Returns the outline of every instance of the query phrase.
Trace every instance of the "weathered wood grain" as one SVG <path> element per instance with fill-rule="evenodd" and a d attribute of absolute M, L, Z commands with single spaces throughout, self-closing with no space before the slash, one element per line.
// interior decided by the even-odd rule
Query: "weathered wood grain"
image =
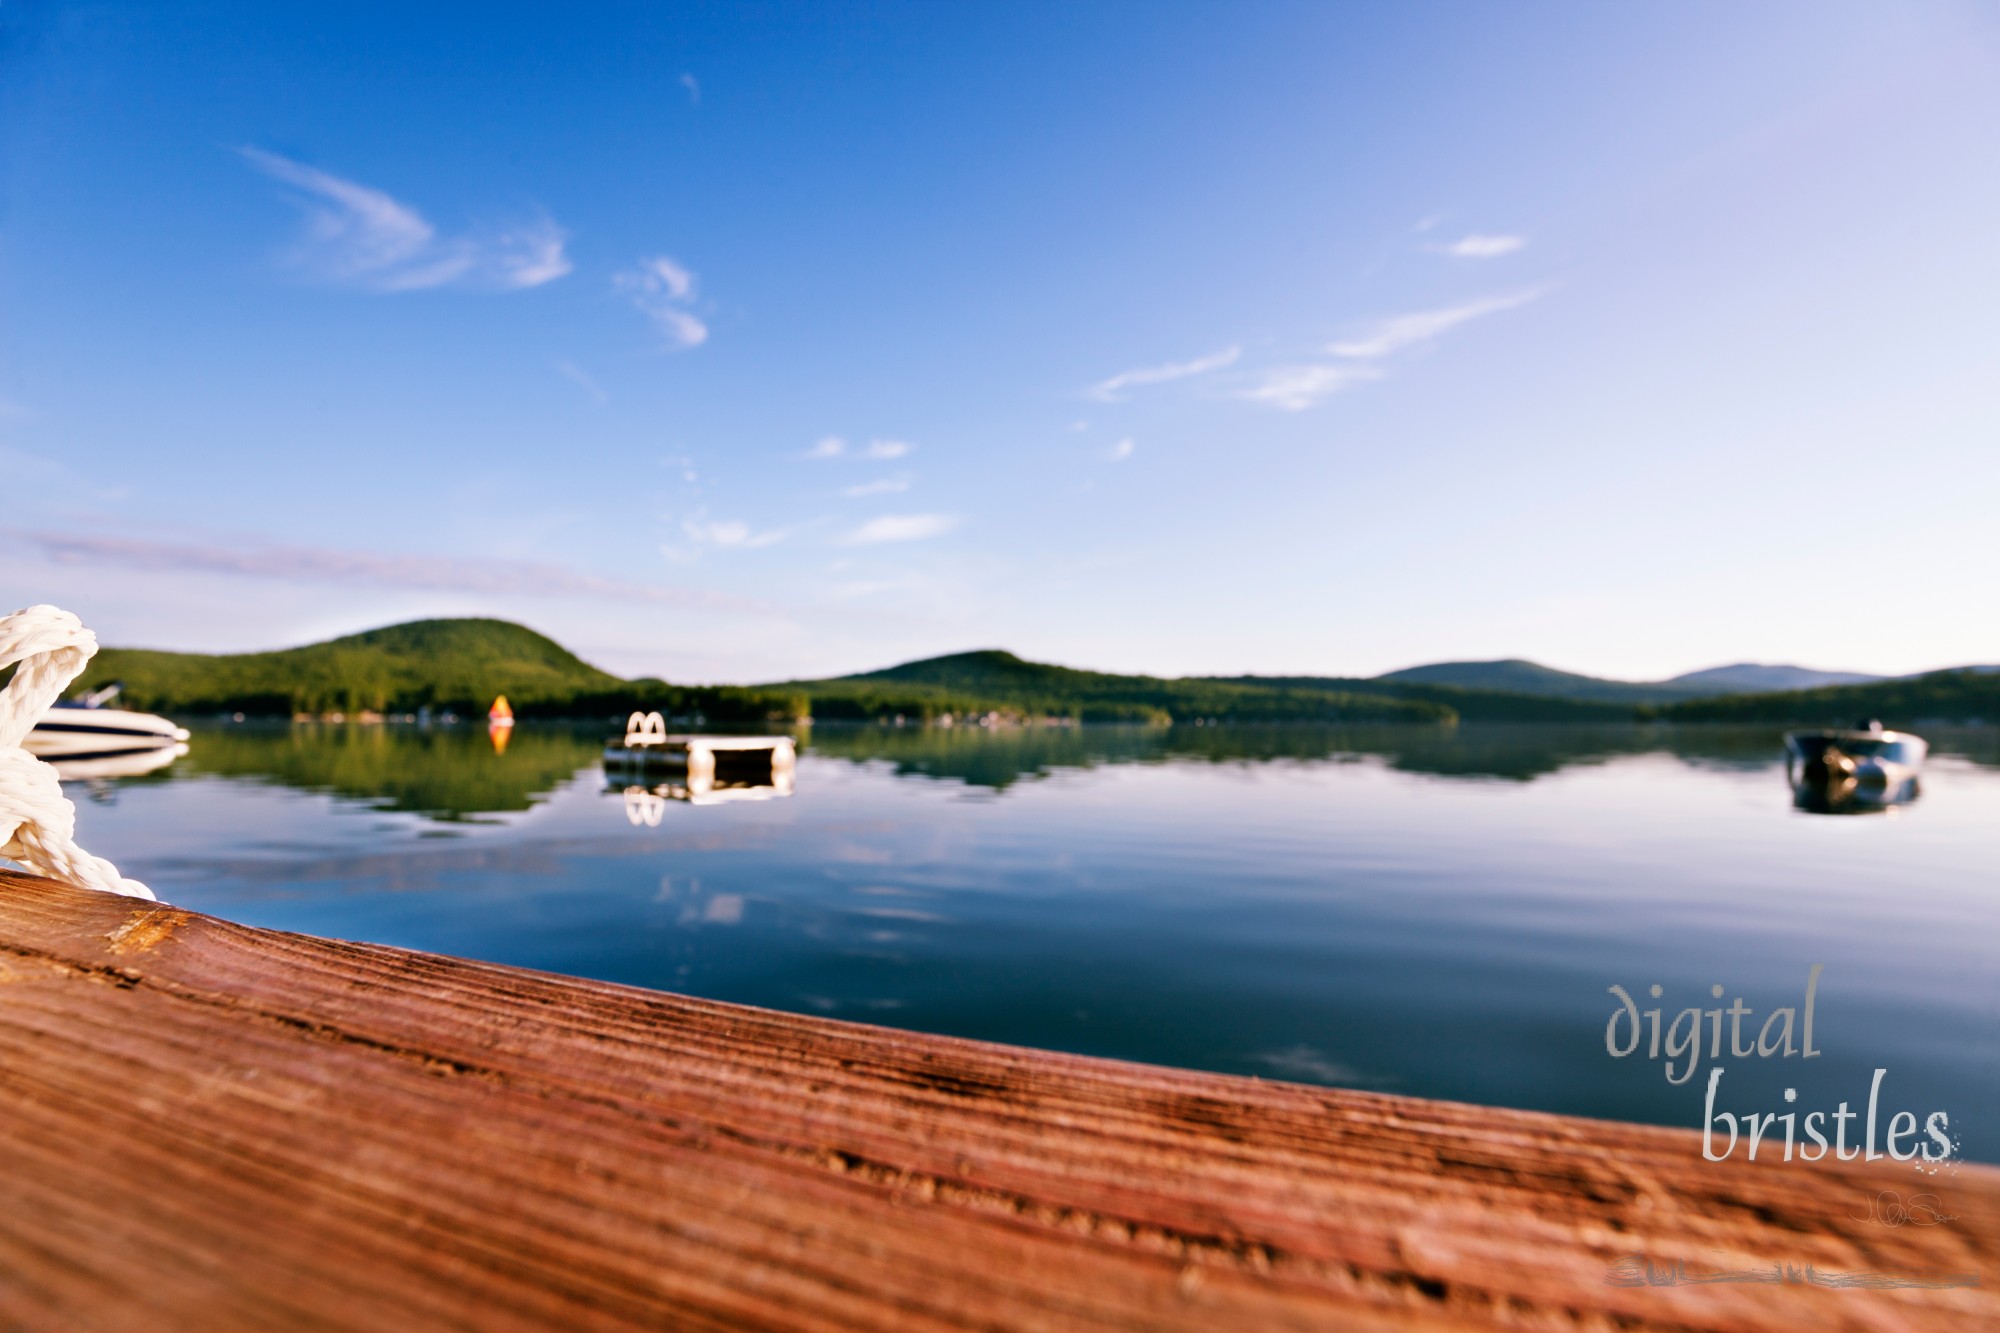
<path fill-rule="evenodd" d="M 1957 1219 L 1941 1226 L 1893 1228 L 1858 1220 L 1876 1188 L 1911 1189 L 1911 1172 L 1701 1161 L 1691 1133 L 1151 1068 L 799 1017 L 378 947 L 308 939 L 0 872 L 0 1326 L 30 1329 L 1069 1329 L 1963 1329 L 2000 1326 L 1992 1287 L 1840 1291 L 1798 1284 L 1614 1286 L 1606 1273 L 1628 1253 L 1701 1271 L 1812 1264 L 1823 1270 L 1927 1269 L 1996 1277 L 2000 1171 L 1969 1167 L 1931 1183 Z"/>

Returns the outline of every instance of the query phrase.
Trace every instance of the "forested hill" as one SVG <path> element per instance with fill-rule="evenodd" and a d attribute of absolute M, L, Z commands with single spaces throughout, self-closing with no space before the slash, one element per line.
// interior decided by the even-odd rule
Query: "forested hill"
<path fill-rule="evenodd" d="M 1791 726 L 1850 726 L 1867 719 L 1880 720 L 1892 728 L 1912 728 L 1931 721 L 2000 723 L 2000 667 L 1979 667 L 1943 671 L 1865 684 L 1692 700 L 1660 709 L 1660 716 L 1671 721 L 1700 722 L 1770 723 Z"/>
<path fill-rule="evenodd" d="M 1602 678 L 1558 670 L 1528 660 L 1508 659 L 1504 660 L 1435 663 L 1387 673 L 1372 679 L 1383 684 L 1433 685 L 1511 695 L 1556 698 L 1631 706 L 1669 702 L 1705 693 L 1725 692 L 1677 682 L 1642 683 Z"/>
<path fill-rule="evenodd" d="M 1197 678 L 1170 678 L 1102 673 L 1028 661 L 1003 650 L 982 650 L 922 660 L 877 671 L 833 679 L 786 682 L 761 688 L 809 695 L 814 717 L 868 718 L 889 715 L 1002 712 L 1036 716 L 1066 716 L 1085 721 L 1169 721 L 1201 718 L 1228 721 L 1450 722 L 1457 716 L 1447 704 L 1370 692 L 1317 688 L 1294 689 Z"/>
<path fill-rule="evenodd" d="M 619 689 L 625 682 L 586 663 L 550 639 L 520 625 L 493 619 L 447 619 L 410 622 L 297 648 L 249 654 L 214 655 L 113 648 L 99 651 L 78 686 L 87 689 L 115 680 L 124 682 L 123 705 L 153 711 L 283 713 L 406 711 L 425 706 L 483 712 L 498 693 L 528 708 Z"/>
<path fill-rule="evenodd" d="M 1453 721 L 1618 722 L 1639 718 L 1814 725 L 1876 717 L 1893 726 L 1936 720 L 2000 720 L 2000 672 L 1977 668 L 1821 689 L 1662 701 L 1596 688 L 1615 685 L 1634 692 L 1653 688 L 1553 671 L 1528 662 L 1446 664 L 1442 667 L 1501 668 L 1500 675 L 1415 669 L 1375 678 L 1238 676 L 1169 678 L 1097 672 L 1035 662 L 998 649 L 953 654 L 835 679 L 790 681 L 760 686 L 677 686 L 655 679 L 624 680 L 590 665 L 555 642 L 520 625 L 488 618 L 415 621 L 290 650 L 218 656 L 117 648 L 100 651 L 76 692 L 122 679 L 126 705 L 167 714 L 241 713 L 265 715 L 407 713 L 422 707 L 478 715 L 501 693 L 524 715 L 611 717 L 638 708 L 725 723 L 768 723 L 808 716 L 829 720 L 928 719 L 993 713 L 1012 718 L 1064 717 L 1088 721 L 1433 722 Z M 1498 678 L 1515 683 L 1513 692 L 1455 682 Z"/>

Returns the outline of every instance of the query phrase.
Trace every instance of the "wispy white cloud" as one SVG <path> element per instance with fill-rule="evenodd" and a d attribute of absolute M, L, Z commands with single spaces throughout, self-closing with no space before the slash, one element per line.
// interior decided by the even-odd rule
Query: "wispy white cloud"
<path fill-rule="evenodd" d="M 1335 360 L 1282 366 L 1263 371 L 1253 383 L 1235 392 L 1237 398 L 1289 411 L 1300 411 L 1358 384 L 1386 377 L 1384 363 L 1398 354 L 1419 347 L 1472 320 L 1537 300 L 1544 292 L 1538 289 L 1483 299 L 1444 309 L 1411 313 L 1384 320 L 1358 336 L 1330 344 L 1323 350 Z"/>
<path fill-rule="evenodd" d="M 589 374 L 568 359 L 560 359 L 552 364 L 558 373 L 579 386 L 595 405 L 602 406 L 608 402 L 608 396 L 599 384 Z"/>
<path fill-rule="evenodd" d="M 878 438 L 861 447 L 851 449 L 846 439 L 835 434 L 821 437 L 803 456 L 808 459 L 819 460 L 846 457 L 874 461 L 888 461 L 907 457 L 916 447 L 907 441 Z"/>
<path fill-rule="evenodd" d="M 704 518 L 695 518 L 683 521 L 682 528 L 687 537 L 698 545 L 729 549 L 757 549 L 773 545 L 786 539 L 791 534 L 786 530 L 753 531 L 749 524 L 740 520 L 709 521 Z"/>
<path fill-rule="evenodd" d="M 1453 307 L 1398 316 L 1382 322 L 1361 337 L 1331 344 L 1327 350 L 1337 357 L 1367 359 L 1382 358 L 1434 339 L 1459 326 L 1484 316 L 1527 304 L 1544 294 L 1540 289 L 1502 296 L 1487 298 Z"/>
<path fill-rule="evenodd" d="M 910 478 L 906 476 L 880 479 L 876 481 L 849 486 L 841 493 L 848 498 L 858 498 L 876 495 L 903 493 L 910 489 L 912 483 Z"/>
<path fill-rule="evenodd" d="M 692 104 L 699 105 L 701 96 L 700 84 L 692 73 L 683 72 L 679 78 L 679 82 L 687 91 Z"/>
<path fill-rule="evenodd" d="M 1256 382 L 1238 392 L 1237 396 L 1245 400 L 1290 411 L 1301 411 L 1358 383 L 1381 378 L 1384 372 L 1365 365 L 1320 364 L 1277 367 L 1263 372 Z"/>
<path fill-rule="evenodd" d="M 695 276 L 675 260 L 664 256 L 655 256 L 641 260 L 635 268 L 616 274 L 614 283 L 642 313 L 652 320 L 673 349 L 697 347 L 708 339 L 709 329 L 688 307 L 694 298 Z"/>
<path fill-rule="evenodd" d="M 503 286 L 512 289 L 524 289 L 540 286 L 564 276 L 574 269 L 565 252 L 567 234 L 545 218 L 501 234 L 499 247 L 492 253 L 492 266 Z"/>
<path fill-rule="evenodd" d="M 1109 449 L 1108 454 L 1109 461 L 1124 461 L 1132 456 L 1136 447 L 1135 442 L 1130 436 L 1120 440 Z"/>
<path fill-rule="evenodd" d="M 1441 247 L 1446 253 L 1459 258 L 1485 259 L 1498 257 L 1513 253 L 1525 247 L 1528 241 L 1525 237 L 1513 235 L 1492 235 L 1470 234 L 1447 246 Z"/>
<path fill-rule="evenodd" d="M 952 516 L 933 514 L 915 515 L 889 515 L 870 520 L 848 534 L 842 540 L 847 545 L 865 545 L 922 540 L 942 535 L 958 527 L 959 520 Z"/>
<path fill-rule="evenodd" d="M 1107 403 L 1121 401 L 1121 394 L 1132 388 L 1169 382 L 1201 375 L 1230 366 L 1241 356 L 1241 347 L 1231 346 L 1221 351 L 1185 362 L 1164 364 L 1125 371 L 1101 381 L 1083 391 L 1086 397 Z"/>
<path fill-rule="evenodd" d="M 567 275 L 574 268 L 565 253 L 567 234 L 546 216 L 490 234 L 440 238 L 434 226 L 414 208 L 385 192 L 254 147 L 237 150 L 249 163 L 292 190 L 292 198 L 306 213 L 306 229 L 291 258 L 295 266 L 318 280 L 391 293 L 455 286 L 509 292 L 537 287 Z"/>
<path fill-rule="evenodd" d="M 1420 219 L 1413 227 L 1414 231 L 1421 233 L 1430 231 L 1443 222 L 1445 215 L 1441 213 L 1435 213 Z"/>
<path fill-rule="evenodd" d="M 561 598 L 580 597 L 618 601 L 747 610 L 764 609 L 761 604 L 712 592 L 608 578 L 560 565 L 537 562 L 395 554 L 259 543 L 240 546 L 207 545 L 125 537 L 0 529 L 0 540 L 27 543 L 55 561 L 160 571 L 222 574 L 290 582 L 308 582 L 367 587 Z"/>

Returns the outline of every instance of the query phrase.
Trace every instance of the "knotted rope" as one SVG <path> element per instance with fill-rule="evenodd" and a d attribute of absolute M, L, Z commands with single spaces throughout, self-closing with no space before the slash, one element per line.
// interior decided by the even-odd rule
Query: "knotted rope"
<path fill-rule="evenodd" d="M 113 863 L 80 850 L 74 840 L 76 808 L 62 793 L 55 769 L 21 748 L 26 736 L 97 651 L 96 639 L 76 616 L 49 605 L 37 605 L 0 618 L 0 668 L 19 663 L 12 679 L 0 693 L 0 857 L 16 861 L 31 871 L 93 889 L 147 899 L 155 896 L 143 883 L 121 877 Z"/>

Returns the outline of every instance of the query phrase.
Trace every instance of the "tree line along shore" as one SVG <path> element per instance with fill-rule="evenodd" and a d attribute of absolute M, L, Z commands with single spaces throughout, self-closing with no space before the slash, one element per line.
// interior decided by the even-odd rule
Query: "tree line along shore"
<path fill-rule="evenodd" d="M 852 676 L 751 685 L 684 685 L 653 678 L 624 679 L 590 665 L 557 643 L 521 625 L 490 619 L 422 620 L 277 652 L 217 655 L 114 648 L 102 649 L 77 687 L 78 693 L 122 681 L 122 704 L 153 712 L 281 717 L 390 716 L 420 711 L 482 715 L 496 695 L 504 695 L 521 718 L 600 718 L 641 710 L 713 723 L 779 724 L 803 720 L 924 723 L 945 721 L 1186 723 L 1219 722 L 1453 723 L 1461 720 L 1535 723 L 1651 721 L 1843 726 L 1867 716 L 1905 727 L 1926 722 L 2000 722 L 2000 673 L 1970 669 L 1852 685 L 1651 701 L 1510 692 L 1385 677 L 1160 677 L 1103 673 L 1032 662 L 995 650 L 950 655 Z M 1578 694 L 1604 695 L 1606 683 L 1576 676 Z"/>

